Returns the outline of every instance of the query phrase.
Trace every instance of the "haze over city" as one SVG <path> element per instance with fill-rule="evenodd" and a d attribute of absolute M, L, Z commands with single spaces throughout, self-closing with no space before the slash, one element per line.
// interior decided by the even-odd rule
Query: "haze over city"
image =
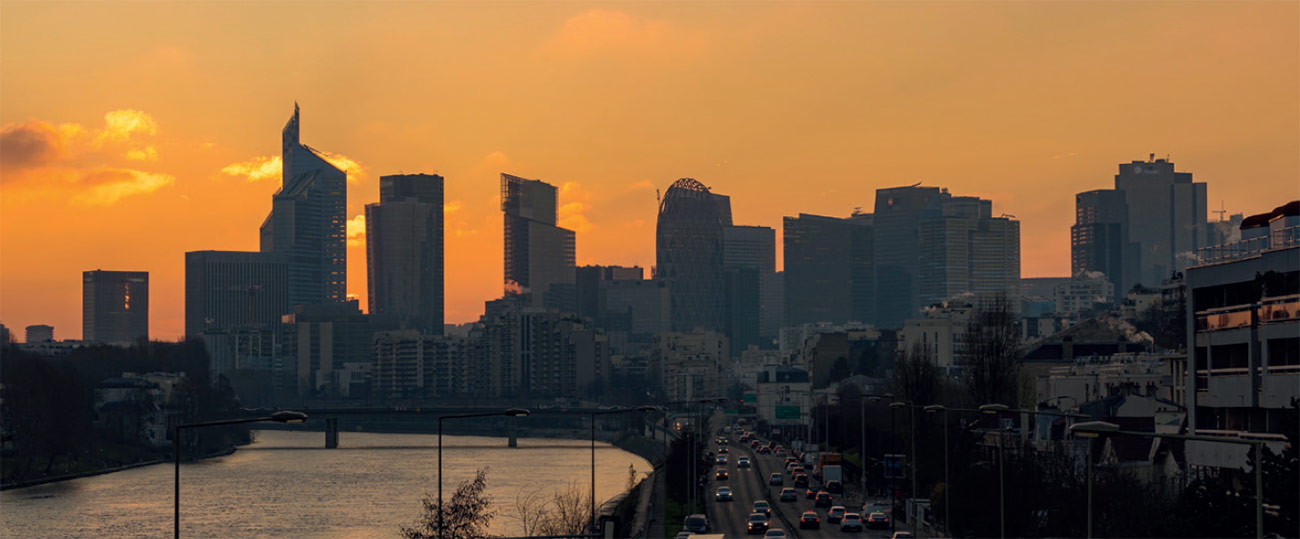
<path fill-rule="evenodd" d="M 875 204 L 875 189 L 920 183 L 993 200 L 993 215 L 1012 214 L 1020 221 L 1022 277 L 1069 276 L 1074 193 L 1110 187 L 1117 163 L 1165 156 L 1208 186 L 1208 209 L 1250 214 L 1295 198 L 1300 184 L 1300 58 L 1296 3 L 833 3 L 818 4 L 346 3 L 294 4 L 5 3 L 0 8 L 0 150 L 0 319 L 11 328 L 50 323 L 62 339 L 80 338 L 81 272 L 98 268 L 149 271 L 151 283 L 150 338 L 174 341 L 184 334 L 184 252 L 203 249 L 257 250 L 257 230 L 280 183 L 278 134 L 295 102 L 302 104 L 302 139 L 348 173 L 348 293 L 367 305 L 364 205 L 378 200 L 378 177 L 398 173 L 437 173 L 445 178 L 446 322 L 473 322 L 501 291 L 500 173 L 540 179 L 559 188 L 559 224 L 577 234 L 577 264 L 655 265 L 656 196 L 679 177 L 692 177 L 731 197 L 735 223 L 781 228 L 781 218 L 802 213 L 843 216 Z"/>

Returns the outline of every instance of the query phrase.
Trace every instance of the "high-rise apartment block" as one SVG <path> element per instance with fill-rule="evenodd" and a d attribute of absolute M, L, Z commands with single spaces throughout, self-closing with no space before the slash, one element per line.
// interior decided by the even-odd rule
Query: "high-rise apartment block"
<path fill-rule="evenodd" d="M 538 180 L 531 180 L 503 173 L 501 177 L 501 206 L 504 218 L 504 280 L 508 293 L 529 293 L 529 305 L 554 308 L 564 312 L 576 313 L 575 266 L 575 232 L 557 226 L 557 192 L 554 186 Z"/>
<path fill-rule="evenodd" d="M 148 340 L 149 285 L 148 272 L 138 271 L 111 271 L 96 270 L 83 272 L 83 341 L 97 343 L 130 344 L 142 339 Z"/>
<path fill-rule="evenodd" d="M 412 174 L 383 176 L 380 180 L 380 202 L 366 205 L 367 249 L 369 313 L 393 315 L 402 327 L 434 335 L 443 333 L 444 294 L 443 177 L 436 175 Z"/>
<path fill-rule="evenodd" d="M 346 301 L 346 173 L 328 162 L 322 154 L 299 142 L 299 109 L 295 103 L 294 113 L 282 131 L 282 186 L 273 196 L 272 209 L 260 229 L 261 251 L 282 255 L 288 266 L 288 300 L 290 305 L 300 305 Z"/>

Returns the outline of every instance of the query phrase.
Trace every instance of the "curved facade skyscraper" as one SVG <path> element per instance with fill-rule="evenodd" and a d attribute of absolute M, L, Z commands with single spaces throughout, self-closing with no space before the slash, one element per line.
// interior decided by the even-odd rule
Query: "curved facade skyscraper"
<path fill-rule="evenodd" d="M 725 313 L 723 247 L 723 228 L 730 224 L 729 202 L 723 216 L 723 197 L 712 194 L 706 186 L 691 178 L 681 178 L 669 187 L 660 204 L 657 221 L 656 240 L 657 278 L 667 281 L 670 288 L 673 331 L 689 331 L 700 328 L 718 331 L 723 329 Z"/>

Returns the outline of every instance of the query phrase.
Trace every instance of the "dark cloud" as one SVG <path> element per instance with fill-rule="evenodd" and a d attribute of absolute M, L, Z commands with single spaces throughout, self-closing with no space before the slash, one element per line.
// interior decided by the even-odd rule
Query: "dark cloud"
<path fill-rule="evenodd" d="M 34 120 L 24 123 L 7 125 L 0 129 L 0 171 L 10 172 L 17 170 L 39 167 L 50 163 L 60 156 L 62 149 L 61 133 L 56 126 L 39 120 Z M 13 179 L 15 175 L 5 173 L 0 176 L 6 182 Z"/>

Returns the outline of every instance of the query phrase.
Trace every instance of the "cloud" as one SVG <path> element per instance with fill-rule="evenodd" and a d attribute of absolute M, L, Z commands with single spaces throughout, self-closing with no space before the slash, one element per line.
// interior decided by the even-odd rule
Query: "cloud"
<path fill-rule="evenodd" d="M 129 150 L 126 154 L 127 158 L 134 161 L 144 161 L 151 162 L 159 160 L 156 148 L 153 146 L 145 146 L 142 148 L 137 148 Z"/>
<path fill-rule="evenodd" d="M 24 123 L 8 124 L 0 129 L 0 167 L 9 172 L 2 177 L 7 181 L 17 178 L 12 171 L 45 166 L 64 158 L 68 153 L 72 139 L 84 132 L 84 128 L 76 124 L 55 124 L 40 120 L 32 120 Z"/>
<path fill-rule="evenodd" d="M 561 56 L 582 57 L 604 54 L 676 55 L 700 50 L 706 41 L 702 34 L 690 33 L 663 20 L 639 18 L 622 11 L 599 8 L 593 8 L 571 17 L 541 46 L 541 53 Z"/>
<path fill-rule="evenodd" d="M 647 180 L 643 180 L 634 183 L 629 186 L 630 190 L 652 189 L 656 186 L 651 181 Z"/>
<path fill-rule="evenodd" d="M 364 214 L 361 214 L 348 221 L 346 225 L 347 247 L 357 247 L 363 245 L 366 234 L 366 220 Z"/>
<path fill-rule="evenodd" d="M 265 179 L 280 178 L 282 170 L 282 161 L 280 156 L 271 157 L 257 156 L 247 161 L 234 163 L 221 168 L 221 173 L 232 176 L 243 177 L 249 182 L 257 182 Z"/>
<path fill-rule="evenodd" d="M 463 206 L 462 202 L 458 200 L 454 200 L 444 204 L 444 214 L 458 212 Z"/>
<path fill-rule="evenodd" d="M 169 174 L 153 173 L 130 169 L 103 168 L 87 172 L 78 181 L 87 187 L 73 196 L 70 201 L 73 205 L 88 206 L 108 206 L 127 196 L 150 193 L 164 187 L 174 184 L 175 178 Z"/>
<path fill-rule="evenodd" d="M 140 111 L 127 109 L 107 112 L 105 118 L 106 127 L 96 135 L 92 144 L 96 148 L 100 147 L 107 143 L 128 141 L 133 135 L 139 134 L 148 135 L 155 135 L 158 129 L 156 121 L 147 113 Z"/>
<path fill-rule="evenodd" d="M 356 161 L 344 155 L 312 149 L 324 159 L 332 165 L 346 173 L 348 182 L 353 183 L 359 183 L 365 174 L 364 168 Z"/>

